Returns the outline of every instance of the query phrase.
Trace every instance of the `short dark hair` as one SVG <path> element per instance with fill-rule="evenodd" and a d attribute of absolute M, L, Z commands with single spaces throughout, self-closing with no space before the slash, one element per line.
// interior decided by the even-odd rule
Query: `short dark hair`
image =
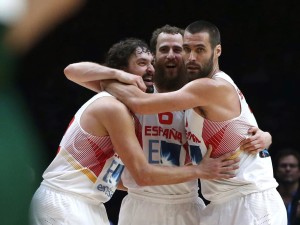
<path fill-rule="evenodd" d="M 277 153 L 274 158 L 273 162 L 274 164 L 274 168 L 276 168 L 277 169 L 279 165 L 279 161 L 284 157 L 286 157 L 290 155 L 294 156 L 297 159 L 298 163 L 298 167 L 300 167 L 300 156 L 299 152 L 295 149 L 288 147 L 283 149 L 282 149 L 279 151 Z"/>
<path fill-rule="evenodd" d="M 156 51 L 157 39 L 160 33 L 173 34 L 181 34 L 183 37 L 184 31 L 184 30 L 175 26 L 171 26 L 167 24 L 153 31 L 152 36 L 150 40 L 150 49 L 154 54 Z"/>
<path fill-rule="evenodd" d="M 221 44 L 221 39 L 219 29 L 213 24 L 207 21 L 201 20 L 199 20 L 192 23 L 186 27 L 185 31 L 189 32 L 189 33 L 193 34 L 201 32 L 206 32 L 209 34 L 211 47 L 214 48 L 219 44 Z"/>
<path fill-rule="evenodd" d="M 140 39 L 134 38 L 127 38 L 123 40 L 122 40 L 111 47 L 106 55 L 105 64 L 106 66 L 117 69 L 123 69 L 127 67 L 128 67 L 128 65 L 129 59 L 132 54 L 134 54 L 137 49 L 137 48 L 141 48 L 142 51 L 146 52 L 150 52 L 149 46 L 146 43 L 146 42 Z"/>

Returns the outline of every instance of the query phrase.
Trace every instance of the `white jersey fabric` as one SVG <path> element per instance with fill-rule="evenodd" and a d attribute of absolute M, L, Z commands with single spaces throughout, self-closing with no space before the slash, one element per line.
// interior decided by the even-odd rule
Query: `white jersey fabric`
<path fill-rule="evenodd" d="M 174 224 L 191 225 L 199 223 L 199 212 L 205 206 L 202 200 L 198 196 L 198 180 L 178 184 L 150 186 L 138 186 L 128 171 L 125 167 L 122 177 L 123 184 L 128 188 L 128 194 L 123 200 L 119 217 L 119 225 L 141 225 L 161 225 L 166 224 L 170 225 Z M 185 134 L 184 115 L 183 111 L 169 112 L 151 115 L 136 115 L 140 123 L 143 151 L 149 163 L 153 165 L 174 166 L 182 166 L 191 163 L 191 157 L 189 153 Z M 175 214 L 179 222 L 170 222 L 170 218 L 175 218 Z"/>
<path fill-rule="evenodd" d="M 236 151 L 234 157 L 238 157 L 241 159 L 239 163 L 239 169 L 235 171 L 235 177 L 231 179 L 211 180 L 201 180 L 201 188 L 203 196 L 211 202 L 205 210 L 205 215 L 202 220 L 201 224 L 219 224 L 217 221 L 230 225 L 238 224 L 242 224 L 242 221 L 236 219 L 235 214 L 238 213 L 245 216 L 250 213 L 251 209 L 250 205 L 241 208 L 239 204 L 240 197 L 259 192 L 263 192 L 267 190 L 271 192 L 275 192 L 275 201 L 269 201 L 265 202 L 261 199 L 256 199 L 256 195 L 251 195 L 257 200 L 257 204 L 264 204 L 266 210 L 262 212 L 263 216 L 274 214 L 284 206 L 282 201 L 278 196 L 275 189 L 278 185 L 273 176 L 272 162 L 270 157 L 261 158 L 259 154 L 254 155 L 248 154 L 239 149 L 241 141 L 248 137 L 248 129 L 253 126 L 257 126 L 256 120 L 247 103 L 243 95 L 230 77 L 222 71 L 214 75 L 213 79 L 217 79 L 222 78 L 234 86 L 240 99 L 241 109 L 241 114 L 237 117 L 227 121 L 217 122 L 211 121 L 204 118 L 197 113 L 192 109 L 187 110 L 185 116 L 185 121 L 187 133 L 187 138 L 192 152 L 199 152 L 193 154 L 201 157 L 205 154 L 207 150 L 206 146 L 211 145 L 213 148 L 212 157 L 218 157 L 230 151 Z M 221 212 L 227 203 L 232 211 L 230 215 Z M 270 223 L 246 223 L 249 224 L 268 224 Z M 269 209 L 267 204 L 274 204 Z M 277 220 L 280 222 L 270 224 L 280 224 L 281 220 Z M 222 218 L 223 215 L 228 218 Z M 205 221 L 210 218 L 209 222 Z M 269 199 L 266 196 L 265 200 Z"/>
<path fill-rule="evenodd" d="M 100 137 L 92 135 L 83 130 L 80 124 L 80 118 L 86 108 L 92 103 L 99 98 L 111 95 L 106 92 L 100 92 L 88 101 L 78 110 L 65 133 L 62 139 L 56 156 L 52 162 L 43 173 L 43 180 L 39 188 L 32 199 L 31 210 L 34 220 L 33 224 L 48 224 L 47 221 L 57 221 L 52 224 L 60 224 L 59 221 L 66 221 L 66 218 L 59 218 L 68 215 L 78 215 L 78 221 L 71 224 L 95 224 L 96 220 L 100 225 L 105 221 L 109 224 L 103 203 L 109 200 L 112 196 L 116 189 L 117 184 L 120 179 L 124 166 L 118 155 L 115 153 L 109 136 L 104 136 Z M 93 218 L 79 218 L 81 214 L 77 212 L 81 211 L 84 212 L 92 212 L 88 214 Z M 82 202 L 82 204 L 80 204 L 72 205 L 72 202 Z M 74 201 L 68 200 L 74 198 Z M 101 216 L 106 218 L 99 218 L 101 214 Z M 62 224 L 70 224 L 66 222 Z M 88 223 L 81 223 L 85 221 Z"/>

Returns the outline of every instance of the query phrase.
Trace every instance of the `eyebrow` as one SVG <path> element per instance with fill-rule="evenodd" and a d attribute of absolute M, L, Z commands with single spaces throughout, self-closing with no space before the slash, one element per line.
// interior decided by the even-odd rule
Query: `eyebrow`
<path fill-rule="evenodd" d="M 207 47 L 203 44 L 196 44 L 198 45 L 194 45 L 192 46 L 199 47 Z M 188 44 L 183 44 L 184 48 L 186 46 L 191 46 Z"/>
<path fill-rule="evenodd" d="M 138 58 L 137 61 L 150 61 L 150 62 L 154 60 L 152 59 L 150 60 L 146 58 Z"/>

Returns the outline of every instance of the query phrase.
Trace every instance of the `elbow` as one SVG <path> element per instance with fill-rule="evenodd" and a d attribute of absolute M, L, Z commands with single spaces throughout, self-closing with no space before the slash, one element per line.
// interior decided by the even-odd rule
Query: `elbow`
<path fill-rule="evenodd" d="M 153 181 L 151 173 L 152 172 L 148 169 L 144 169 L 140 171 L 139 172 L 138 174 L 135 178 L 134 176 L 135 182 L 138 184 L 136 185 L 143 186 L 149 186 L 154 184 Z"/>

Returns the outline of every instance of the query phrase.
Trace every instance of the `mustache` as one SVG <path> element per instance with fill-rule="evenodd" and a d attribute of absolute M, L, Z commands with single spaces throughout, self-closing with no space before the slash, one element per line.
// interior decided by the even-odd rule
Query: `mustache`
<path fill-rule="evenodd" d="M 198 63 L 193 62 L 189 62 L 185 65 L 188 66 L 195 66 L 200 68 L 200 65 L 196 64 Z"/>
<path fill-rule="evenodd" d="M 142 75 L 142 79 L 145 80 L 145 79 L 149 80 L 149 77 L 152 81 L 153 77 L 153 74 L 148 73 L 144 73 L 146 74 Z"/>

